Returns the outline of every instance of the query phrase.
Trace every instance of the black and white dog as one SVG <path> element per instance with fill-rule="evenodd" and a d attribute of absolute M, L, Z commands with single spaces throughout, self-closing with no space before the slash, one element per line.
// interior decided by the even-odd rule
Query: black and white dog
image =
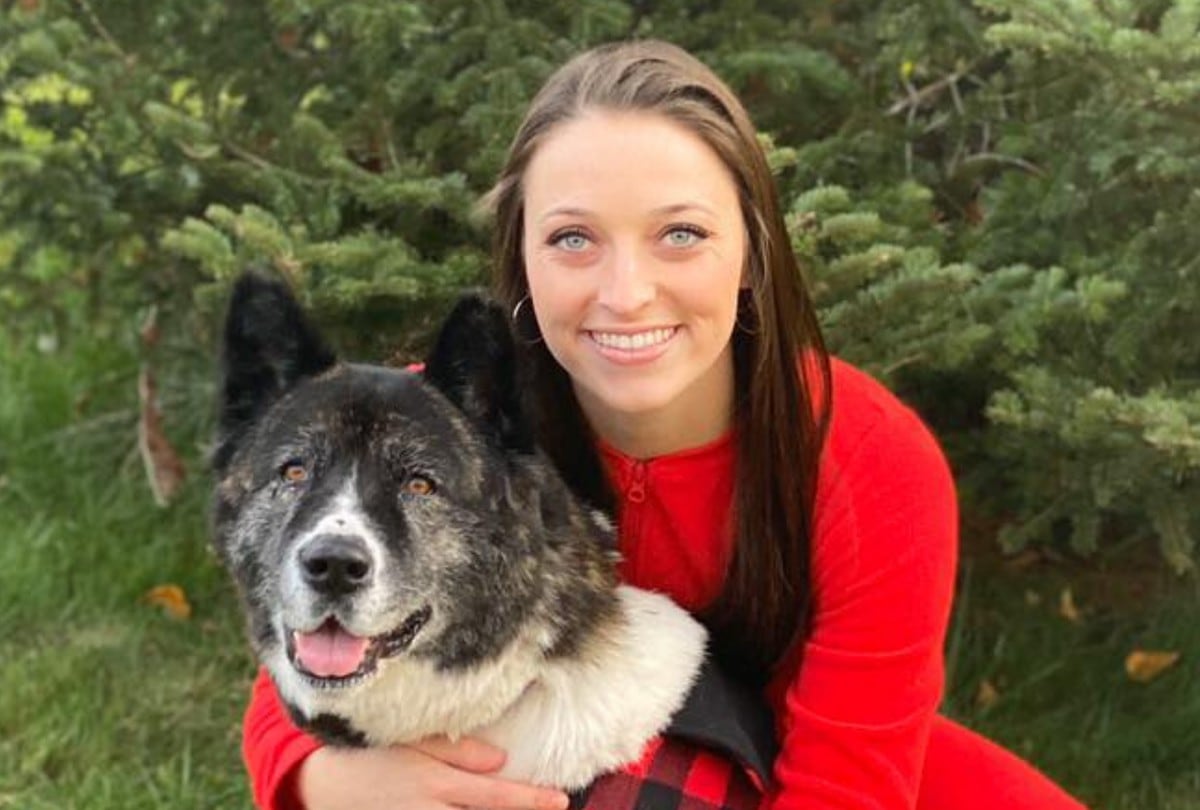
<path fill-rule="evenodd" d="M 338 361 L 283 283 L 250 273 L 236 283 L 226 319 L 213 519 L 215 549 L 239 585 L 253 647 L 299 725 L 334 744 L 371 746 L 411 742 L 433 734 L 480 736 L 509 752 L 503 775 L 567 789 L 582 788 L 602 773 L 637 759 L 648 739 L 664 730 L 692 691 L 705 659 L 705 630 L 665 596 L 617 583 L 613 531 L 606 517 L 582 506 L 533 444 L 531 429 L 521 411 L 516 354 L 505 313 L 479 297 L 464 299 L 450 317 L 422 374 Z"/>

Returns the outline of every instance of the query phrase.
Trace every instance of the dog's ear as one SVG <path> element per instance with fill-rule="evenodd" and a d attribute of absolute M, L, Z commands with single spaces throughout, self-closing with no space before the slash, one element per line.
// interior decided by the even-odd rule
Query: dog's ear
<path fill-rule="evenodd" d="M 234 284 L 224 324 L 222 354 L 222 382 L 219 407 L 219 424 L 214 466 L 220 471 L 229 460 L 236 439 L 276 399 L 303 378 L 318 374 L 334 365 L 336 358 L 307 316 L 289 287 L 281 281 L 252 271 L 242 275 Z"/>
<path fill-rule="evenodd" d="M 506 312 L 501 306 L 478 293 L 470 293 L 461 298 L 443 325 L 425 367 L 424 376 L 470 419 L 478 429 L 505 449 L 526 453 L 532 452 L 534 445 L 532 429 L 522 407 L 521 378 L 517 349 Z"/>

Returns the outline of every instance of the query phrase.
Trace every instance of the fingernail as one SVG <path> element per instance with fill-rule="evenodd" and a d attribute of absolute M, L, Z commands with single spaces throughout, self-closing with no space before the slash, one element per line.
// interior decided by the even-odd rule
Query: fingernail
<path fill-rule="evenodd" d="M 553 799 L 548 804 L 549 810 L 567 810 L 570 802 L 569 796 L 564 793 L 559 793 L 554 795 Z"/>

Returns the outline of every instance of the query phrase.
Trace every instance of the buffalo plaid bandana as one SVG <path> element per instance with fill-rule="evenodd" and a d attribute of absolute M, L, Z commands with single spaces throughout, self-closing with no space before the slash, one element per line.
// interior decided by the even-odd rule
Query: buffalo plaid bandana
<path fill-rule="evenodd" d="M 572 795 L 571 810 L 757 810 L 769 785 L 770 769 L 776 749 L 773 721 L 765 702 L 706 663 L 686 701 L 663 734 L 648 743 L 640 760 L 596 779 L 590 786 Z"/>

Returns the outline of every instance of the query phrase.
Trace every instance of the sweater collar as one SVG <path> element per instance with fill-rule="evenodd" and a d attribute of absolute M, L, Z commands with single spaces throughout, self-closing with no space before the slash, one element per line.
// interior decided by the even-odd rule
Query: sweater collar
<path fill-rule="evenodd" d="M 609 443 L 601 437 L 596 436 L 596 444 L 604 464 L 616 481 L 624 481 L 632 469 L 639 468 L 645 472 L 657 472 L 683 470 L 706 466 L 707 462 L 726 463 L 731 460 L 734 451 L 736 430 L 730 427 L 724 434 L 706 443 L 667 454 L 643 459 L 625 453 Z"/>

